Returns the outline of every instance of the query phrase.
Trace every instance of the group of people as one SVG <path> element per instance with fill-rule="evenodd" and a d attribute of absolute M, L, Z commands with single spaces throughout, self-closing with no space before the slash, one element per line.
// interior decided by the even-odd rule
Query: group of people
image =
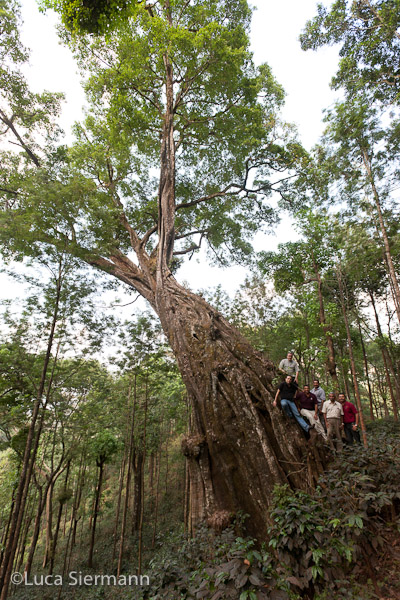
<path fill-rule="evenodd" d="M 321 387 L 318 379 L 314 380 L 312 390 L 308 384 L 304 384 L 302 391 L 298 385 L 299 366 L 292 352 L 288 352 L 287 357 L 280 362 L 279 369 L 285 375 L 285 379 L 278 387 L 273 404 L 276 408 L 279 396 L 282 409 L 289 418 L 294 418 L 304 431 L 309 440 L 312 430 L 322 436 L 332 449 L 339 452 L 343 449 L 342 430 L 345 435 L 345 440 L 348 445 L 361 442 L 358 426 L 359 417 L 358 412 L 354 404 L 347 400 L 344 393 L 339 393 L 336 399 L 335 392 L 329 392 L 327 401 L 325 392 Z"/>

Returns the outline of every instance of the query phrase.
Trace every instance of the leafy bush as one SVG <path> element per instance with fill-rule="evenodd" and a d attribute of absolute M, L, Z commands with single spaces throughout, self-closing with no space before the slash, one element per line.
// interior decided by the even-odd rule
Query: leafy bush
<path fill-rule="evenodd" d="M 170 544 L 164 546 L 162 551 L 150 564 L 152 576 L 152 587 L 148 595 L 143 596 L 152 600 L 176 600 L 180 599 L 191 600 L 289 600 L 290 596 L 284 588 L 288 588 L 284 581 L 274 574 L 272 556 L 263 548 L 257 551 L 254 540 L 235 536 L 234 525 L 216 536 L 205 525 L 198 529 L 195 539 L 187 540 L 181 537 L 174 540 L 173 548 Z"/>
<path fill-rule="evenodd" d="M 312 599 L 316 593 L 321 594 L 329 584 L 331 592 L 336 589 L 342 599 L 351 592 L 345 584 L 357 560 L 361 558 L 372 581 L 376 585 L 372 561 L 377 552 L 385 543 L 383 532 L 385 522 L 395 522 L 400 511 L 400 426 L 395 423 L 386 422 L 370 426 L 368 448 L 353 445 L 338 456 L 329 469 L 319 481 L 319 486 L 312 495 L 299 491 L 293 492 L 286 486 L 275 488 L 274 507 L 271 512 L 273 522 L 269 530 L 270 538 L 269 545 L 275 552 L 281 574 L 286 573 L 287 580 L 295 590 L 302 590 Z"/>

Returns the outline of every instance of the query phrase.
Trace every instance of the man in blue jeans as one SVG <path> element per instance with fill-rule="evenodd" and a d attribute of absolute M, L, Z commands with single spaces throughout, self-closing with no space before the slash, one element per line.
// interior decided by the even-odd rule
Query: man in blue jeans
<path fill-rule="evenodd" d="M 286 415 L 291 418 L 295 418 L 298 423 L 306 433 L 306 435 L 309 434 L 310 429 L 314 429 L 314 425 L 310 425 L 304 420 L 300 414 L 295 402 L 295 399 L 298 388 L 297 384 L 290 375 L 287 375 L 284 382 L 281 383 L 277 391 L 273 404 L 276 408 L 279 394 L 281 395 L 281 406 Z"/>

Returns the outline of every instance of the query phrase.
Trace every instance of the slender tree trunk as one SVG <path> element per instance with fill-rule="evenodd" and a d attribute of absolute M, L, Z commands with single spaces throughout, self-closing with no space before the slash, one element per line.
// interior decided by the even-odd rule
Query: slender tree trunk
<path fill-rule="evenodd" d="M 47 485 L 43 494 L 43 487 L 38 486 L 38 495 L 37 510 L 31 542 L 27 560 L 25 565 L 24 572 L 27 578 L 29 580 L 31 571 L 33 560 L 37 544 L 39 538 L 41 521 L 42 514 L 45 506 L 45 502 L 47 493 Z"/>
<path fill-rule="evenodd" d="M 143 473 L 144 460 L 144 456 L 142 448 L 134 448 L 132 458 L 132 464 L 134 477 L 133 488 L 133 503 L 132 526 L 132 534 L 139 530 L 142 497 L 143 479 L 144 471 Z"/>
<path fill-rule="evenodd" d="M 389 412 L 387 404 L 386 396 L 386 392 L 384 387 L 383 382 L 380 376 L 379 370 L 376 371 L 378 386 L 384 407 L 384 412 L 385 418 L 389 418 Z"/>
<path fill-rule="evenodd" d="M 14 485 L 12 493 L 11 503 L 8 517 L 6 525 L 3 531 L 3 534 L 1 540 L 0 563 L 1 566 L 3 560 L 5 544 L 9 536 L 9 532 L 13 515 L 15 503 L 15 496 L 17 489 L 17 485 Z"/>
<path fill-rule="evenodd" d="M 342 276 L 340 265 L 337 269 L 337 277 L 339 286 L 341 306 L 346 329 L 348 344 L 348 348 L 352 375 L 358 411 L 360 420 L 364 446 L 367 447 L 367 439 L 362 407 L 355 365 L 351 335 L 347 312 Z"/>
<path fill-rule="evenodd" d="M 44 569 L 46 568 L 51 558 L 51 551 L 53 543 L 53 493 L 54 489 L 55 481 L 53 480 L 50 485 L 47 492 L 46 505 L 46 540 L 45 549 L 42 567 Z"/>
<path fill-rule="evenodd" d="M 62 579 L 64 581 L 67 570 L 67 565 L 70 548 L 72 530 L 70 526 L 68 533 L 64 551 L 63 562 L 62 575 L 61 573 Z M 59 588 L 56 600 L 60 600 L 61 598 L 63 586 L 59 586 Z M 68 567 L 68 572 L 71 572 L 69 568 L 69 564 Z"/>
<path fill-rule="evenodd" d="M 63 509 L 63 507 L 67 500 L 66 497 L 68 482 L 70 471 L 71 460 L 69 460 L 67 464 L 66 471 L 63 488 L 62 492 L 63 496 L 62 500 L 59 500 L 59 505 L 56 524 L 50 555 L 49 574 L 53 573 L 55 557 L 56 553 L 58 538 L 60 527 Z"/>
<path fill-rule="evenodd" d="M 364 366 L 368 389 L 370 409 L 370 416 L 371 420 L 374 420 L 373 407 L 373 401 L 371 385 L 369 375 L 368 366 L 368 362 L 365 347 L 360 321 L 358 319 L 358 325 L 360 336 L 361 344 L 363 355 Z"/>
<path fill-rule="evenodd" d="M 116 513 L 113 536 L 113 548 L 112 563 L 115 559 L 117 541 L 118 529 L 120 514 L 123 487 L 125 478 L 125 470 L 127 463 L 129 471 L 131 458 L 130 456 L 131 440 L 129 434 L 129 419 L 127 419 L 124 450 L 120 472 Z M 131 384 L 129 384 L 127 406 L 127 413 L 129 416 L 131 399 Z M 126 495 L 128 495 L 129 486 L 126 487 Z"/>
<path fill-rule="evenodd" d="M 185 462 L 185 476 L 184 495 L 183 510 L 184 532 L 186 534 L 188 533 L 189 515 L 189 494 L 190 490 L 189 473 L 189 467 L 187 459 Z"/>
<path fill-rule="evenodd" d="M 154 453 L 152 452 L 149 457 L 149 487 L 152 498 L 154 495 Z"/>
<path fill-rule="evenodd" d="M 137 376 L 135 373 L 134 380 L 134 397 L 132 409 L 131 420 L 129 444 L 129 450 L 127 460 L 128 467 L 127 472 L 125 490 L 125 495 L 123 512 L 120 536 L 119 553 L 117 571 L 117 576 L 118 578 L 121 572 L 123 553 L 125 537 L 127 518 L 129 503 L 130 489 L 133 457 L 134 441 L 135 416 L 136 406 L 136 384 Z M 131 386 L 129 386 L 129 398 L 131 394 Z"/>
<path fill-rule="evenodd" d="M 168 451 L 169 439 L 169 424 L 166 430 L 165 453 L 165 495 L 169 494 L 168 493 L 169 473 Z"/>
<path fill-rule="evenodd" d="M 315 259 L 313 251 L 311 249 L 312 255 L 313 268 L 316 277 L 319 306 L 319 318 L 324 334 L 326 342 L 328 353 L 326 361 L 326 368 L 332 379 L 334 390 L 339 391 L 339 383 L 337 374 L 335 350 L 333 340 L 331 333 L 331 326 L 326 323 L 326 319 L 323 295 L 322 290 L 322 282 L 318 265 Z"/>
<path fill-rule="evenodd" d="M 391 381 L 388 364 L 391 362 L 390 356 L 387 349 L 384 337 L 382 333 L 380 322 L 373 293 L 370 291 L 369 293 L 372 305 L 374 311 L 375 319 L 377 327 L 377 331 L 380 344 L 384 367 L 385 376 L 387 385 L 390 395 L 393 411 L 394 418 L 397 422 L 398 418 L 398 408 Z M 398 385 L 396 382 L 396 390 L 398 389 Z M 395 382 L 396 380 L 396 373 L 395 375 Z M 392 364 L 392 368 L 394 372 L 394 370 Z"/>
<path fill-rule="evenodd" d="M 390 278 L 393 290 L 393 298 L 399 323 L 400 323 L 400 288 L 396 272 L 394 266 L 392 258 L 389 240 L 382 212 L 379 195 L 376 188 L 371 165 L 367 151 L 364 147 L 360 146 L 360 148 L 364 164 L 370 183 L 377 211 L 379 224 L 381 231 Z"/>
<path fill-rule="evenodd" d="M 32 497 L 31 497 L 29 505 L 27 505 L 25 523 L 22 531 L 20 548 L 17 554 L 19 557 L 16 564 L 16 570 L 20 573 L 24 559 L 29 531 L 33 520 L 33 511 L 36 504 L 36 492 L 34 498 L 34 502 L 32 502 Z"/>
<path fill-rule="evenodd" d="M 122 494 L 125 477 L 125 470 L 128 458 L 127 452 L 129 452 L 127 444 L 125 444 L 120 470 L 118 491 L 117 498 L 117 503 L 113 535 L 113 546 L 112 563 L 115 559 L 118 532 L 120 517 Z"/>
<path fill-rule="evenodd" d="M 86 466 L 84 463 L 84 452 L 81 455 L 81 461 L 79 469 L 76 488 L 74 496 L 73 506 L 71 518 L 72 535 L 71 540 L 71 550 L 76 544 L 77 525 L 79 518 L 77 517 L 82 497 L 85 481 Z"/>
<path fill-rule="evenodd" d="M 352 395 L 350 386 L 345 366 L 345 360 L 344 356 L 343 349 L 344 348 L 340 347 L 341 365 L 341 371 L 343 379 L 343 382 L 347 398 L 351 399 Z"/>
<path fill-rule="evenodd" d="M 89 552 L 88 563 L 89 568 L 93 568 L 93 558 L 95 539 L 96 528 L 97 520 L 99 512 L 102 484 L 104 467 L 104 460 L 98 460 L 97 464 L 99 471 L 98 481 L 96 491 L 94 508 L 93 513 L 93 517 L 91 531 L 91 535 Z"/>
<path fill-rule="evenodd" d="M 145 382 L 145 396 L 144 417 L 143 440 L 143 452 L 142 475 L 141 498 L 140 509 L 138 534 L 138 574 L 140 577 L 142 570 L 143 539 L 144 510 L 144 499 L 145 501 L 144 488 L 145 483 L 144 480 L 144 469 L 146 457 L 147 435 L 147 423 L 148 401 L 148 375 L 146 375 Z"/>
<path fill-rule="evenodd" d="M 155 548 L 155 542 L 156 538 L 158 521 L 159 503 L 160 482 L 161 464 L 161 449 L 160 449 L 156 463 L 156 489 L 155 508 L 153 520 L 152 550 Z"/>

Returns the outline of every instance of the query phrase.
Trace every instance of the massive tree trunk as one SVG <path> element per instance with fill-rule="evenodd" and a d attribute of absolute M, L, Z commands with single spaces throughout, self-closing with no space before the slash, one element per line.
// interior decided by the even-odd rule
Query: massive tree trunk
<path fill-rule="evenodd" d="M 259 539 L 266 539 L 268 523 L 268 512 L 275 484 L 289 484 L 292 488 L 309 489 L 315 485 L 327 462 L 327 457 L 320 447 L 308 443 L 298 425 L 284 416 L 279 408 L 273 408 L 275 366 L 263 354 L 253 348 L 241 334 L 217 311 L 202 298 L 180 285 L 169 270 L 165 253 L 158 252 L 156 267 L 139 245 L 135 243 L 139 260 L 139 267 L 120 253 L 113 254 L 110 261 L 98 258 L 92 262 L 138 290 L 150 303 L 158 315 L 176 359 L 192 405 L 193 426 L 191 433 L 183 442 L 183 451 L 189 460 L 190 500 L 189 530 L 193 531 L 202 519 L 208 518 L 211 524 L 222 515 L 242 511 L 248 514 L 247 531 Z"/>
<path fill-rule="evenodd" d="M 183 450 L 189 461 L 191 500 L 191 526 L 195 526 L 201 519 L 223 511 L 235 513 L 240 510 L 249 514 L 248 532 L 262 538 L 266 536 L 267 524 L 267 510 L 270 505 L 274 485 L 288 483 L 294 487 L 303 489 L 313 486 L 323 468 L 323 462 L 317 449 L 306 441 L 301 431 L 295 424 L 283 417 L 281 411 L 272 407 L 274 388 L 272 382 L 275 374 L 274 365 L 255 349 L 215 310 L 201 298 L 180 286 L 171 275 L 165 281 L 162 292 L 157 295 L 157 311 L 174 352 L 192 403 L 194 430 L 183 442 Z"/>

